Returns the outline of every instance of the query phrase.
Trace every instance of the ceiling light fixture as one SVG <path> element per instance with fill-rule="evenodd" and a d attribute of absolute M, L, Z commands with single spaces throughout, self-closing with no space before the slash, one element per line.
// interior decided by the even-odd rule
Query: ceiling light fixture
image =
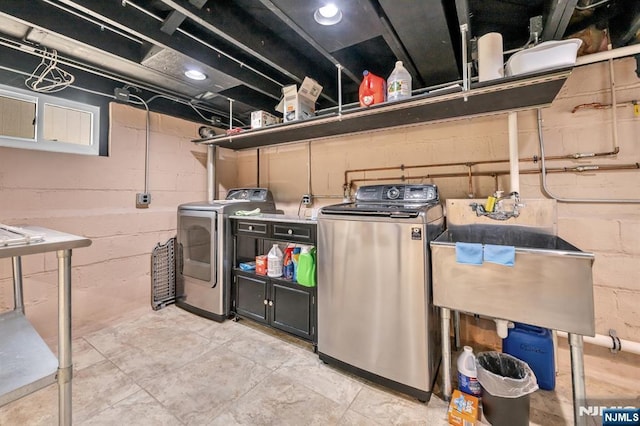
<path fill-rule="evenodd" d="M 334 3 L 330 3 L 316 10 L 314 14 L 314 20 L 322 25 L 334 25 L 342 20 L 342 12 Z"/>
<path fill-rule="evenodd" d="M 201 81 L 201 80 L 205 80 L 207 77 L 205 74 L 200 71 L 194 69 L 190 69 L 184 72 L 185 76 L 189 78 L 189 79 Z"/>

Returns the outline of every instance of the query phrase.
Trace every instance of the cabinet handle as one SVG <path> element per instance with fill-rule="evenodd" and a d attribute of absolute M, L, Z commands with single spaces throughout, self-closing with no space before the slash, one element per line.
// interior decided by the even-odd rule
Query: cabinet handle
<path fill-rule="evenodd" d="M 293 230 L 292 229 L 288 229 L 287 233 L 290 235 L 294 234 L 293 233 Z"/>
<path fill-rule="evenodd" d="M 266 299 L 263 301 L 264 305 L 268 305 L 269 301 Z"/>
<path fill-rule="evenodd" d="M 269 301 L 268 304 L 269 306 L 273 306 L 273 301 Z"/>
<path fill-rule="evenodd" d="M 254 227 L 253 229 L 253 226 L 249 225 L 251 226 L 248 226 L 248 230 L 251 231 L 253 231 Z"/>

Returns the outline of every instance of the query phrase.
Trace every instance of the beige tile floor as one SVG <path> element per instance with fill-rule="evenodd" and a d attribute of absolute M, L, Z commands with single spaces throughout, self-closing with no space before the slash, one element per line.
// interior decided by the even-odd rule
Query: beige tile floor
<path fill-rule="evenodd" d="M 217 323 L 195 316 L 172 305 L 159 311 L 151 311 L 74 340 L 73 422 L 79 425 L 351 425 L 445 425 L 447 404 L 435 394 L 427 405 L 323 364 L 308 344 L 247 321 Z M 531 425 L 573 424 L 568 349 L 561 347 L 559 353 L 561 371 L 555 392 L 539 391 L 531 396 Z M 0 408 L 0 425 L 57 425 L 57 386 L 53 385 Z M 612 366 L 586 355 L 588 392 L 600 395 L 637 395 L 640 366 L 620 380 L 612 371 Z M 590 369 L 590 365 L 602 367 Z"/>

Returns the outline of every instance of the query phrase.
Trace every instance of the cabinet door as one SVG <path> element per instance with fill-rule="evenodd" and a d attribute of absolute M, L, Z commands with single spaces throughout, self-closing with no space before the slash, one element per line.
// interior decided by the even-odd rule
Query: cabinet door
<path fill-rule="evenodd" d="M 271 297 L 273 304 L 270 308 L 271 310 L 271 325 L 282 330 L 314 341 L 315 329 L 315 289 L 308 288 L 272 280 Z"/>
<path fill-rule="evenodd" d="M 255 276 L 244 275 L 236 273 L 234 304 L 235 312 L 242 316 L 248 317 L 257 321 L 267 323 L 268 301 L 267 297 L 268 279 Z"/>

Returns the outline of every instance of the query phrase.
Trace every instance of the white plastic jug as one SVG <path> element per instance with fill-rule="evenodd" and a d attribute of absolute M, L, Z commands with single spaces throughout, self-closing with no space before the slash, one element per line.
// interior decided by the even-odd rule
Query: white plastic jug
<path fill-rule="evenodd" d="M 394 101 L 411 97 L 412 89 L 412 78 L 409 72 L 404 67 L 402 61 L 397 61 L 394 69 L 387 80 L 387 101 Z"/>
<path fill-rule="evenodd" d="M 270 277 L 281 277 L 283 274 L 283 253 L 277 244 L 274 243 L 267 256 L 268 260 L 267 275 Z"/>
<path fill-rule="evenodd" d="M 476 362 L 475 356 L 473 350 L 470 346 L 464 346 L 463 351 L 459 356 L 457 360 L 458 376 L 458 387 L 460 391 L 477 397 L 481 397 L 481 386 L 477 379 Z"/>

